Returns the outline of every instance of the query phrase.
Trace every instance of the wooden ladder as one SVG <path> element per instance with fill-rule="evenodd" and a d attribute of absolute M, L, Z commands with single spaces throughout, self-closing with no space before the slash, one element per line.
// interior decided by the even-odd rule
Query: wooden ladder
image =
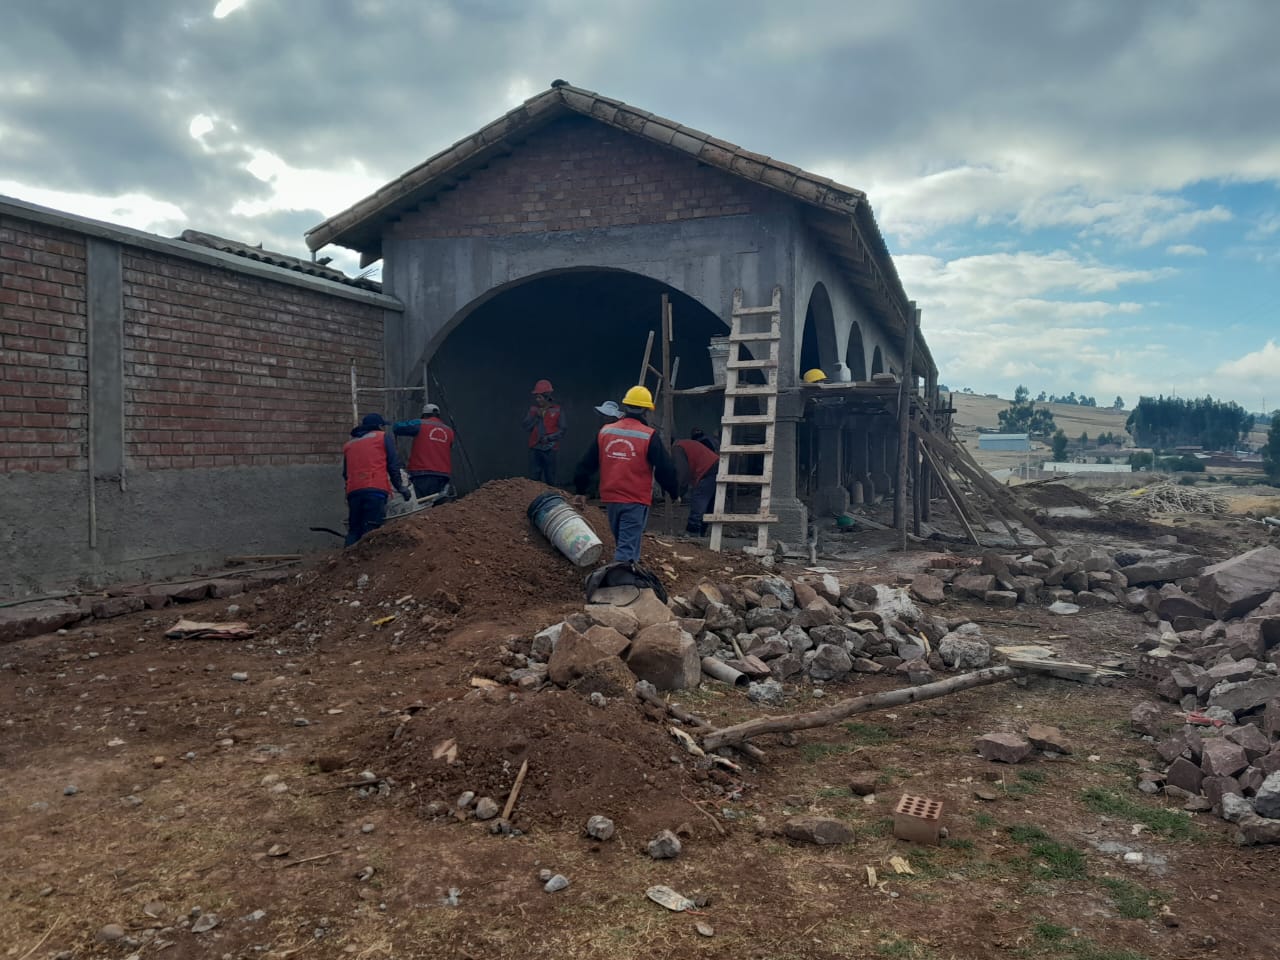
<path fill-rule="evenodd" d="M 704 518 L 711 525 L 710 550 L 721 551 L 724 523 L 756 524 L 757 529 L 757 549 L 766 549 L 768 544 L 768 525 L 778 520 L 771 512 L 771 502 L 778 392 L 778 375 L 781 335 L 781 288 L 775 285 L 770 306 L 743 307 L 741 289 L 735 289 L 727 365 L 719 468 L 713 512 Z M 725 512 L 730 484 L 758 485 L 760 489 L 758 512 L 754 514 L 734 514 Z M 758 454 L 763 457 L 761 473 L 731 473 L 731 457 Z M 764 428 L 764 441 L 760 443 L 740 441 L 735 431 L 747 427 Z M 738 399 L 764 399 L 764 413 L 741 413 L 737 406 Z M 748 370 L 760 370 L 766 381 L 764 385 L 739 382 L 741 373 Z M 768 357 L 761 359 L 742 359 L 739 347 L 747 343 L 753 356 L 759 356 L 757 345 L 768 344 Z"/>

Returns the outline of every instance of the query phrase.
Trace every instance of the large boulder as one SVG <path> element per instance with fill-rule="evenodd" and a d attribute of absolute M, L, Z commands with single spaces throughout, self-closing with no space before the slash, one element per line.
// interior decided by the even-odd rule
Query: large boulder
<path fill-rule="evenodd" d="M 589 641 L 599 649 L 611 655 L 620 656 L 625 652 L 630 643 L 629 639 L 617 630 L 610 627 L 597 624 L 589 628 L 584 635 Z"/>
<path fill-rule="evenodd" d="M 1254 799 L 1254 810 L 1260 816 L 1268 818 L 1280 818 L 1280 773 L 1273 773 L 1265 778 Z"/>
<path fill-rule="evenodd" d="M 588 604 L 585 609 L 586 614 L 593 624 L 613 629 L 627 638 L 633 637 L 640 629 L 636 614 L 624 607 L 619 607 L 608 604 Z"/>
<path fill-rule="evenodd" d="M 1265 602 L 1250 612 L 1248 622 L 1257 624 L 1266 649 L 1280 645 L 1280 592 L 1275 592 Z"/>
<path fill-rule="evenodd" d="M 914 575 L 909 590 L 911 597 L 921 602 L 933 605 L 940 604 L 945 601 L 945 591 L 943 581 L 937 577 L 926 573 Z"/>
<path fill-rule="evenodd" d="M 1201 764 L 1201 768 L 1208 777 L 1231 777 L 1248 767 L 1248 759 L 1243 747 L 1224 739 L 1213 739 L 1205 742 Z"/>
<path fill-rule="evenodd" d="M 952 583 L 953 590 L 956 594 L 981 599 L 990 591 L 994 590 L 996 586 L 996 578 L 992 575 L 969 571 L 959 575 Z"/>
<path fill-rule="evenodd" d="M 636 676 L 651 683 L 659 690 L 675 690 L 696 688 L 700 682 L 701 666 L 694 638 L 674 623 L 659 623 L 642 629 L 634 638 L 626 662 Z"/>
<path fill-rule="evenodd" d="M 1242 616 L 1261 605 L 1274 592 L 1280 589 L 1280 549 L 1268 545 L 1202 569 L 1196 595 L 1206 606 L 1210 607 L 1219 619 L 1227 620 Z"/>
<path fill-rule="evenodd" d="M 842 619 L 839 609 L 824 598 L 820 597 L 803 606 L 805 607 L 799 613 L 797 624 L 802 628 L 808 629 L 825 626 L 837 623 Z"/>
<path fill-rule="evenodd" d="M 1208 620 L 1212 619 L 1209 609 L 1197 600 L 1184 594 L 1176 585 L 1167 585 L 1160 591 L 1161 595 L 1156 607 L 1156 612 L 1161 618 L 1172 622 L 1177 618 L 1183 617 Z"/>
<path fill-rule="evenodd" d="M 601 649 L 585 636 L 566 623 L 561 624 L 557 640 L 548 660 L 548 674 L 551 681 L 562 687 L 566 687 L 585 674 L 591 666 L 614 655 L 614 652 Z"/>
<path fill-rule="evenodd" d="M 1032 755 L 1034 748 L 1030 741 L 1018 735 L 1010 733 L 991 733 L 975 739 L 974 747 L 985 760 L 1014 764 L 1021 762 Z"/>
<path fill-rule="evenodd" d="M 788 839 L 822 845 L 831 845 L 851 842 L 854 838 L 854 831 L 844 822 L 830 818 L 811 816 L 797 816 L 789 819 L 784 823 L 783 833 Z"/>
<path fill-rule="evenodd" d="M 1203 558 L 1198 556 L 1185 554 L 1172 554 L 1164 556 L 1149 556 L 1122 568 L 1130 586 L 1138 586 L 1166 583 L 1198 575 L 1208 562 Z"/>
<path fill-rule="evenodd" d="M 1226 708 L 1238 715 L 1262 707 L 1270 700 L 1280 697 L 1280 676 L 1266 676 L 1235 683 L 1220 683 L 1209 692 L 1208 706 Z"/>

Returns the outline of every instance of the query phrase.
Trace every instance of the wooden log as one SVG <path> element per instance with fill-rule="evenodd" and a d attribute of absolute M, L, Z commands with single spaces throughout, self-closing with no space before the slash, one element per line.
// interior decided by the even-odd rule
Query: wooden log
<path fill-rule="evenodd" d="M 638 698 L 668 712 L 671 716 L 697 731 L 708 731 L 713 732 L 715 728 L 707 721 L 674 704 L 670 703 L 655 692 L 651 692 L 638 685 L 635 691 Z M 761 749 L 750 744 L 735 745 L 735 749 L 759 762 L 766 760 L 766 754 Z"/>
<path fill-rule="evenodd" d="M 931 699 L 972 688 L 1008 680 L 1017 675 L 1013 668 L 1005 666 L 985 669 L 928 684 L 843 700 L 823 709 L 807 713 L 760 718 L 713 731 L 704 735 L 702 741 L 703 750 L 710 751 L 726 746 L 737 746 L 752 738 L 767 734 L 789 732 L 831 725 L 854 715 Z"/>
<path fill-rule="evenodd" d="M 500 818 L 505 821 L 509 821 L 527 773 L 529 764 L 527 757 L 522 763 L 511 791 L 505 804 Z"/>

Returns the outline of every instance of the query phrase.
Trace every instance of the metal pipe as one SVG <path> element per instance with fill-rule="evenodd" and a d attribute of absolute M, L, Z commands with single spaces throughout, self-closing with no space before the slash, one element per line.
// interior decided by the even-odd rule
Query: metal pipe
<path fill-rule="evenodd" d="M 703 658 L 701 662 L 703 673 L 716 680 L 738 687 L 744 687 L 748 685 L 749 679 L 746 674 L 742 673 L 716 658 L 708 656 Z"/>

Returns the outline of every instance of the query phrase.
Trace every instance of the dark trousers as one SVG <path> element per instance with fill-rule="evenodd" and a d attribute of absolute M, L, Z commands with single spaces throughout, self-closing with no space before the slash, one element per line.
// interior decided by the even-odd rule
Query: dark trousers
<path fill-rule="evenodd" d="M 529 474 L 531 479 L 554 487 L 556 480 L 557 452 L 552 450 L 529 449 Z"/>
<path fill-rule="evenodd" d="M 701 480 L 691 492 L 689 513 L 686 530 L 690 533 L 701 536 L 706 532 L 706 526 L 703 520 L 704 515 L 710 510 L 715 496 L 718 467 L 711 469 Z"/>
<path fill-rule="evenodd" d="M 650 506 L 634 503 L 606 503 L 606 511 L 609 524 L 616 546 L 613 562 L 639 561 L 641 553 L 642 537 L 646 527 Z"/>
<path fill-rule="evenodd" d="M 384 492 L 376 490 L 358 490 L 347 495 L 349 509 L 348 528 L 345 544 L 349 546 L 359 541 L 363 536 L 382 525 L 385 519 L 387 502 L 387 496 Z"/>
<path fill-rule="evenodd" d="M 416 496 L 420 498 L 434 495 L 443 491 L 450 481 L 448 476 L 437 474 L 418 474 L 410 477 Z"/>

